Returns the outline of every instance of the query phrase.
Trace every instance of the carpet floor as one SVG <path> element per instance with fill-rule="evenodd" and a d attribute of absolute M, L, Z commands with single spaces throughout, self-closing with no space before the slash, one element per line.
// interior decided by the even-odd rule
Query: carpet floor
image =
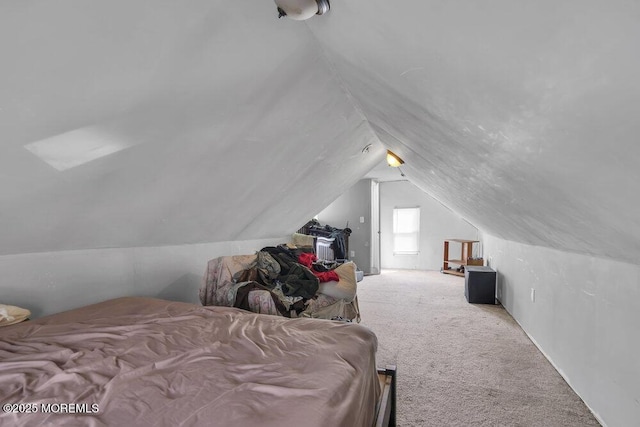
<path fill-rule="evenodd" d="M 366 276 L 358 285 L 358 297 L 362 318 L 361 324 L 373 330 L 379 339 L 377 366 L 398 365 L 397 425 L 402 427 L 419 426 L 596 426 L 600 425 L 585 405 L 501 305 L 468 304 L 464 296 L 464 278 L 433 271 L 387 270 L 380 275 Z"/>

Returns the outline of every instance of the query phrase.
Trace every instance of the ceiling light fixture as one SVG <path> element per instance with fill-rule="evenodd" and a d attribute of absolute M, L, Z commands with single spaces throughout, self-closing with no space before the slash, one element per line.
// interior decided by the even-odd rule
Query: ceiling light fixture
<path fill-rule="evenodd" d="M 389 166 L 394 167 L 398 167 L 405 163 L 404 162 L 401 158 L 394 153 L 389 150 L 387 150 L 387 155 L 386 159 Z"/>
<path fill-rule="evenodd" d="M 305 20 L 310 18 L 315 15 L 321 15 L 328 12 L 330 8 L 329 0 L 274 0 L 276 4 L 279 15 L 279 18 L 286 16 L 294 20 Z"/>

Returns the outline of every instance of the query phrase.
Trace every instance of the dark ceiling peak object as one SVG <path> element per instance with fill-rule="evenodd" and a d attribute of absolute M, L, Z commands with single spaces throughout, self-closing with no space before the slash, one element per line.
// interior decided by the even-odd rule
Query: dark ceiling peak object
<path fill-rule="evenodd" d="M 317 15 L 321 15 L 328 12 L 330 9 L 330 4 L 329 0 L 317 0 L 318 6 L 318 10 Z"/>
<path fill-rule="evenodd" d="M 321 15 L 327 13 L 330 9 L 330 0 L 275 0 L 278 12 L 278 18 L 285 16 L 295 20 L 305 20 L 310 18 L 315 15 Z"/>

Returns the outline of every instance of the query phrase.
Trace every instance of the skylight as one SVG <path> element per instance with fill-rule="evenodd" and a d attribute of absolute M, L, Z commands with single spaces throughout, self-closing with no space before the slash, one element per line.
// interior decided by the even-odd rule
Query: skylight
<path fill-rule="evenodd" d="M 23 146 L 28 150 L 59 171 L 63 171 L 92 161 L 125 149 L 133 145 L 112 132 L 94 126 L 75 130 L 31 143 Z"/>

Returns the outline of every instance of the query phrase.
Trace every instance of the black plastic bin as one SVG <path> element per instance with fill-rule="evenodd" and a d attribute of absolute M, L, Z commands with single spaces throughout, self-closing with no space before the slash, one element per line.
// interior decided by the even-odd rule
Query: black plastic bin
<path fill-rule="evenodd" d="M 488 304 L 496 304 L 496 271 L 495 271 L 489 267 L 481 266 L 465 266 L 465 297 L 469 303 Z"/>

